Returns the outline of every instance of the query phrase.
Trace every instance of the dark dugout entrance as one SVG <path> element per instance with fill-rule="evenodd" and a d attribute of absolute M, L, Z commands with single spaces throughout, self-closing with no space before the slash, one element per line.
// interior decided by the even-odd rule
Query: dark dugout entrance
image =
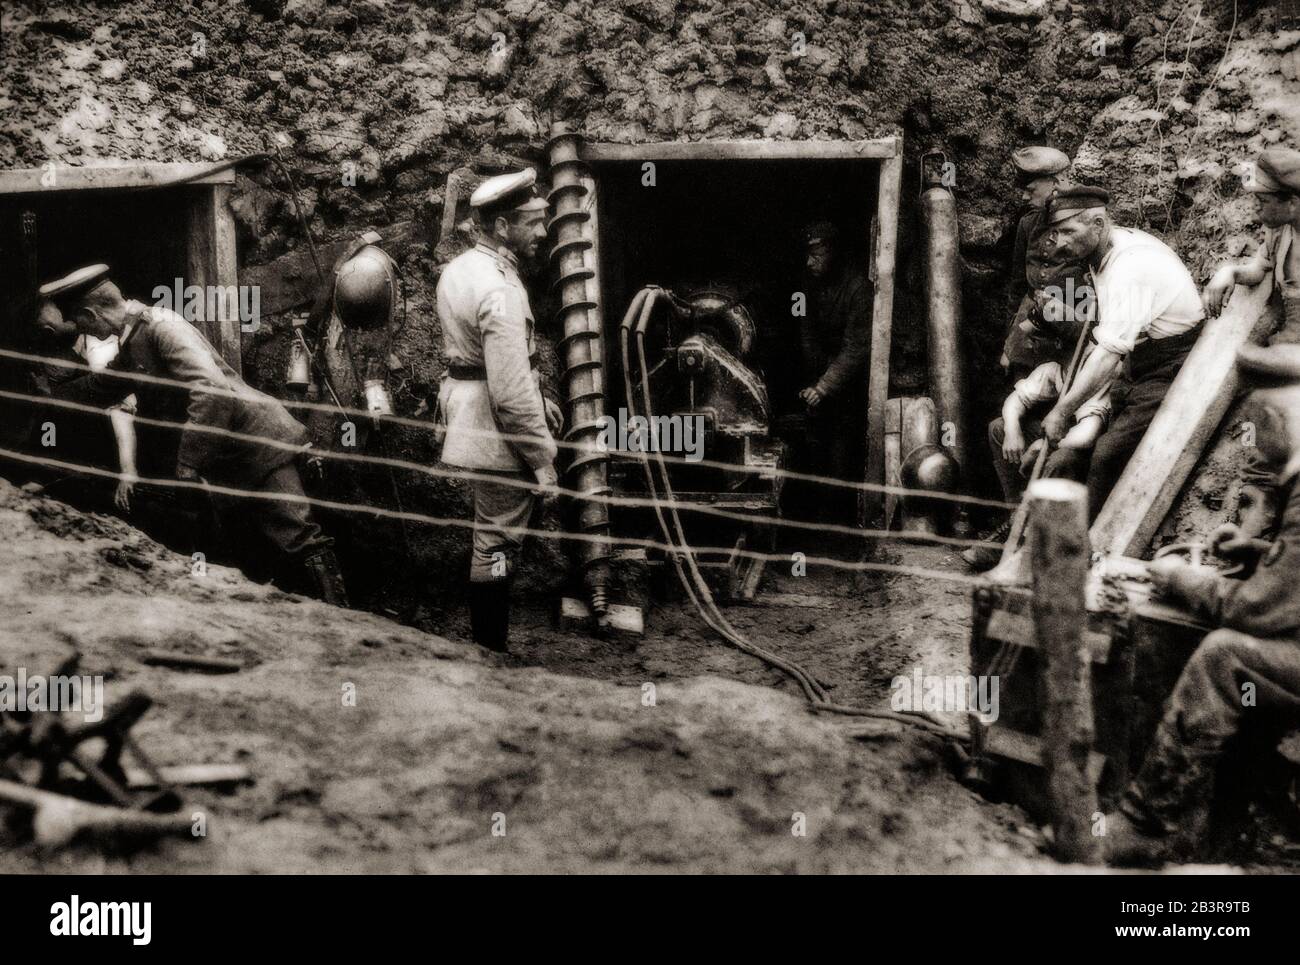
<path fill-rule="evenodd" d="M 900 137 L 854 142 L 750 141 L 621 145 L 584 142 L 576 135 L 560 130 L 550 144 L 552 199 L 556 206 L 553 276 L 565 322 L 561 351 L 577 444 L 596 413 L 586 400 L 597 392 L 610 419 L 652 407 L 629 404 L 629 383 L 642 384 L 636 361 L 625 382 L 620 341 L 624 313 L 647 284 L 671 289 L 672 317 L 647 324 L 644 339 L 656 414 L 706 412 L 710 429 L 704 459 L 745 467 L 746 473 L 674 465 L 678 502 L 760 514 L 779 515 L 781 477 L 775 472 L 785 455 L 771 430 L 799 405 L 798 332 L 802 319 L 792 313 L 797 294 L 808 288 L 802 230 L 814 220 L 829 220 L 839 228 L 841 254 L 873 282 L 870 361 L 862 378 L 868 389 L 857 394 L 865 429 L 855 481 L 883 482 L 883 456 L 902 151 Z M 609 459 L 608 486 L 614 491 L 636 491 L 637 458 L 615 452 Z M 598 492 L 607 482 L 584 465 L 571 474 L 576 490 Z M 860 497 L 855 515 L 860 526 L 875 517 L 881 505 L 878 492 Z M 733 574 L 744 596 L 752 595 L 758 575 Z M 582 528 L 601 533 L 603 524 L 594 510 Z M 741 533 L 738 546 L 767 535 Z M 719 305 L 719 322 L 701 315 Z"/>
<path fill-rule="evenodd" d="M 43 334 L 34 324 L 36 286 L 87 264 L 106 263 L 124 295 L 152 305 L 157 287 L 236 290 L 235 224 L 227 202 L 234 170 L 212 171 L 213 164 L 136 163 L 83 167 L 55 165 L 0 173 L 0 348 L 81 364 L 71 337 Z M 116 447 L 107 415 L 0 396 L 0 448 L 118 471 Z M 205 506 L 185 492 L 140 486 L 133 501 L 132 522 L 183 552 L 207 526 Z M 52 496 L 96 508 L 111 498 L 115 483 L 102 477 L 5 460 L 11 478 L 40 480 Z M 83 375 L 76 370 L 3 356 L 0 360 L 0 388 L 9 393 L 58 397 L 75 393 L 70 383 Z M 172 429 L 137 424 L 138 466 L 141 477 L 171 476 L 179 434 Z M 216 314 L 208 314 L 206 298 L 204 312 L 195 323 L 234 369 L 241 369 L 238 303 L 222 302 Z M 43 445 L 41 426 L 53 425 L 55 445 Z"/>

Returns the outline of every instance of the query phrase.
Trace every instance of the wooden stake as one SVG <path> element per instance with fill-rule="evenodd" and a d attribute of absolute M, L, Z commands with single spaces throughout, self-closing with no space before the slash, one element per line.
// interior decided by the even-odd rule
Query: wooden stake
<path fill-rule="evenodd" d="M 1087 617 L 1085 589 L 1090 559 L 1087 518 L 1088 503 L 1086 486 L 1066 479 L 1040 479 L 1032 483 L 1026 493 L 1031 512 L 1030 547 L 1033 570 L 1033 614 L 1037 644 L 1043 659 L 1041 686 L 1043 717 L 1042 746 L 1057 857 L 1064 862 L 1101 863 L 1101 839 L 1092 833 L 1099 809 L 1096 787 L 1089 775 L 1088 766 L 1093 739 L 1090 651 L 1083 645 Z"/>

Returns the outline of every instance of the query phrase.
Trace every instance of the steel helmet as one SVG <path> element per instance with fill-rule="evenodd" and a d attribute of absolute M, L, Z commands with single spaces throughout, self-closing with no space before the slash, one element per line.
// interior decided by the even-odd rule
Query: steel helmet
<path fill-rule="evenodd" d="M 334 297 L 335 309 L 342 324 L 348 328 L 368 330 L 384 327 L 391 322 L 398 297 L 396 268 L 390 257 L 381 249 L 373 244 L 365 244 L 336 271 Z"/>

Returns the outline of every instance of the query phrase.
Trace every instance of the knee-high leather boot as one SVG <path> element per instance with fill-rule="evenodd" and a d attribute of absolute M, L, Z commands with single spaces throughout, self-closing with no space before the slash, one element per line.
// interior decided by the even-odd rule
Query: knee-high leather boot
<path fill-rule="evenodd" d="M 469 605 L 472 637 L 475 642 L 488 649 L 499 652 L 507 652 L 510 617 L 510 583 L 508 579 L 489 582 L 470 582 L 469 587 Z"/>
<path fill-rule="evenodd" d="M 304 558 L 303 565 L 311 581 L 312 594 L 323 602 L 342 607 L 349 607 L 349 599 L 337 559 L 332 549 L 325 547 Z"/>

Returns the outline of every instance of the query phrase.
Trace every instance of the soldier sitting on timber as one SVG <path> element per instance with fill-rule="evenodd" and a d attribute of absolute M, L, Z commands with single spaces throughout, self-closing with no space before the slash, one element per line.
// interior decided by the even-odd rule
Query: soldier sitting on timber
<path fill-rule="evenodd" d="M 1058 190 L 1048 203 L 1049 244 L 1060 257 L 1085 259 L 1095 274 L 1097 324 L 1092 334 L 1097 346 L 1081 365 L 1074 382 L 1044 419 L 1043 432 L 1052 445 L 1058 445 L 1072 425 L 1075 411 L 1110 383 L 1113 420 L 1095 445 L 1087 479 L 1090 519 L 1096 516 L 1142 438 L 1201 331 L 1204 312 L 1195 282 L 1177 254 L 1160 240 L 1140 230 L 1115 226 L 1106 209 L 1110 196 L 1103 188 L 1076 186 Z"/>
<path fill-rule="evenodd" d="M 1086 265 L 1080 259 L 1064 257 L 1049 245 L 1046 206 L 1051 193 L 1064 185 L 1070 163 L 1067 154 L 1047 146 L 1031 146 L 1018 149 L 1012 156 L 1018 179 L 1022 203 L 1029 207 L 1017 223 L 1010 270 L 1010 288 L 1017 304 L 1005 338 L 1001 363 L 1006 372 L 1021 379 L 1045 362 L 1065 363 L 1072 353 L 1081 323 L 1077 313 L 1069 310 L 1070 306 L 1053 304 L 1082 296 L 1086 289 Z"/>
<path fill-rule="evenodd" d="M 559 409 L 548 412 L 534 366 L 534 322 L 528 296 L 519 274 L 520 259 L 533 259 L 547 236 L 545 214 L 547 205 L 534 188 L 536 173 L 531 169 L 488 179 L 471 196 L 470 203 L 477 217 L 481 240 L 446 266 L 437 284 L 437 302 L 449 366 L 437 400 L 446 427 L 441 459 L 448 466 L 466 469 L 483 478 L 472 480 L 474 521 L 469 590 L 471 632 L 475 643 L 503 653 L 508 645 L 510 617 L 510 583 L 527 527 L 538 505 L 538 493 L 527 484 L 537 482 L 546 501 L 554 501 L 557 476 L 554 464 L 557 448 L 551 432 L 560 430 Z"/>
<path fill-rule="evenodd" d="M 842 480 L 860 480 L 862 472 L 853 465 L 865 436 L 866 383 L 865 364 L 870 352 L 873 287 L 865 275 L 855 266 L 845 263 L 840 246 L 838 229 L 828 221 L 818 221 L 805 230 L 806 270 L 812 282 L 807 314 L 801 321 L 799 345 L 801 377 L 807 386 L 798 394 L 808 410 L 808 441 L 814 452 L 814 471 Z M 831 516 L 840 515 L 837 499 L 820 500 Z"/>
<path fill-rule="evenodd" d="M 1265 347 L 1247 345 L 1238 350 L 1237 367 L 1243 378 L 1256 387 L 1251 403 L 1272 411 L 1271 431 L 1261 432 L 1257 440 L 1266 458 L 1285 466 L 1278 480 L 1286 492 L 1280 531 L 1247 580 L 1229 579 L 1171 556 L 1150 563 L 1148 571 L 1155 588 L 1219 627 L 1204 638 L 1181 673 L 1140 772 L 1125 794 L 1119 813 L 1108 817 L 1104 845 L 1108 861 L 1117 864 L 1144 864 L 1189 856 L 1206 832 L 1216 773 L 1227 744 L 1250 715 L 1281 733 L 1300 725 L 1300 604 L 1294 586 L 1300 558 L 1300 344 Z"/>
<path fill-rule="evenodd" d="M 253 526 L 277 552 L 281 581 L 292 587 L 305 580 L 323 601 L 347 606 L 346 592 L 331 543 L 312 518 L 294 461 L 306 446 L 306 432 L 279 401 L 246 385 L 196 328 L 175 312 L 124 298 L 109 276 L 107 265 L 93 265 L 41 287 L 41 295 L 58 303 L 82 334 L 101 339 L 117 337 L 118 352 L 106 371 L 85 378 L 82 393 L 92 403 L 111 407 L 135 392 L 141 416 L 165 419 L 183 415 L 176 466 L 177 479 L 206 482 L 272 496 L 289 496 L 287 500 L 211 494 L 223 520 Z M 184 391 L 132 378 L 134 372 L 187 384 Z M 203 427 L 260 437 L 281 447 L 205 431 Z"/>
<path fill-rule="evenodd" d="M 988 438 L 994 464 L 1006 502 L 1019 502 L 1023 491 L 1023 479 L 1030 473 L 1040 450 L 1046 444 L 1039 419 L 1025 416 L 1060 397 L 1065 373 L 1060 362 L 1043 362 L 1016 385 L 1003 404 L 1002 415 L 989 423 Z M 1109 389 L 1109 384 L 1075 411 L 1075 424 L 1045 460 L 1042 473 L 1045 478 L 1061 477 L 1080 481 L 1086 477 L 1092 447 L 1105 428 L 1110 416 Z M 983 544 L 970 547 L 960 555 L 967 564 L 980 572 L 997 564 L 1010 526 L 1008 522 L 987 536 Z"/>

